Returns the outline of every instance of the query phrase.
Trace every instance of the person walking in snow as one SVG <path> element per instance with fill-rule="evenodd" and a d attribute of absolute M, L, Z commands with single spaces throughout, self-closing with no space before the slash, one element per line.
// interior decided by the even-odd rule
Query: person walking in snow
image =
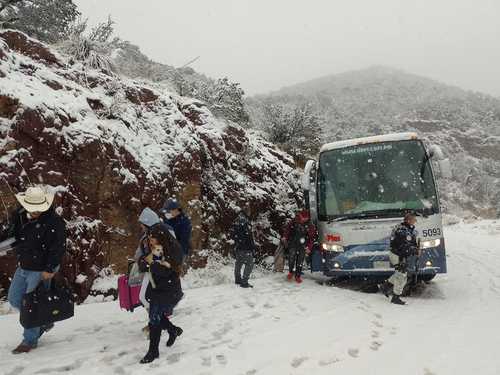
<path fill-rule="evenodd" d="M 165 223 L 172 227 L 175 233 L 177 239 L 180 243 L 183 251 L 183 264 L 188 257 L 189 257 L 191 249 L 192 225 L 190 218 L 185 213 L 177 200 L 171 198 L 166 201 L 161 211 L 165 217 Z"/>
<path fill-rule="evenodd" d="M 234 242 L 233 254 L 235 258 L 235 284 L 239 285 L 243 288 L 254 288 L 248 281 L 254 266 L 254 260 L 256 249 L 250 219 L 250 208 L 247 204 L 239 213 L 230 229 L 230 236 Z"/>
<path fill-rule="evenodd" d="M 149 314 L 149 348 L 147 353 L 140 362 L 144 364 L 152 362 L 159 357 L 159 346 L 162 330 L 167 330 L 169 337 L 166 345 L 170 347 L 174 344 L 176 340 L 184 332 L 181 328 L 176 326 L 171 322 L 170 317 L 173 313 L 173 310 L 183 296 L 180 278 L 182 267 L 182 248 L 168 230 L 161 226 L 154 226 L 149 235 L 149 245 L 152 252 L 141 260 L 141 267 L 145 269 L 150 281 L 146 295 L 150 303 Z"/>
<path fill-rule="evenodd" d="M 402 305 L 407 304 L 400 297 L 408 281 L 408 261 L 409 257 L 418 255 L 417 234 L 415 227 L 417 221 L 416 214 L 409 213 L 404 216 L 404 221 L 393 229 L 390 241 L 390 259 L 395 268 L 395 272 L 381 287 L 382 292 L 388 297 L 392 294 L 391 303 Z"/>
<path fill-rule="evenodd" d="M 2 236 L 1 241 L 8 237 L 14 237 L 17 243 L 15 247 L 18 262 L 18 266 L 12 279 L 8 294 L 8 301 L 15 308 L 20 310 L 24 295 L 35 290 L 42 280 L 46 287 L 50 287 L 50 282 L 60 267 L 61 261 L 65 251 L 66 240 L 65 225 L 63 218 L 58 215 L 52 206 L 54 195 L 48 192 L 47 187 L 35 186 L 29 188 L 23 193 L 17 194 L 16 198 L 21 206 L 14 212 L 9 230 Z M 52 323 L 47 325 L 28 329 L 24 329 L 22 342 L 11 352 L 15 354 L 26 353 L 36 348 L 40 337 L 46 332 L 53 328 L 54 324 Z"/>
<path fill-rule="evenodd" d="M 142 271 L 143 277 L 139 298 L 140 301 L 148 312 L 150 305 L 146 297 L 146 293 L 149 283 L 149 278 L 144 276 L 145 272 L 147 271 L 147 267 L 141 268 L 141 263 L 143 263 L 144 259 L 152 253 L 149 244 L 149 235 L 153 229 L 158 226 L 169 232 L 175 240 L 175 234 L 172 228 L 168 225 L 162 222 L 159 216 L 150 207 L 144 208 L 139 217 L 139 222 L 143 231 L 134 258 L 138 265 L 139 270 Z M 149 326 L 143 328 L 143 332 L 148 332 Z"/>
<path fill-rule="evenodd" d="M 295 280 L 298 284 L 302 282 L 302 268 L 306 253 L 310 255 L 314 244 L 316 230 L 314 226 L 310 221 L 310 213 L 306 210 L 302 210 L 296 214 L 295 218 L 286 226 L 282 240 L 283 243 L 288 250 L 288 255 L 289 271 L 287 278 L 290 282 L 295 276 Z"/>

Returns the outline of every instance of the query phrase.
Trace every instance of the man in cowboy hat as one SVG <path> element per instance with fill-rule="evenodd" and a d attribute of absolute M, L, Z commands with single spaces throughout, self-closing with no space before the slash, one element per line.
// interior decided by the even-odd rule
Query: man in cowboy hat
<path fill-rule="evenodd" d="M 47 285 L 59 268 L 65 249 L 66 238 L 64 221 L 55 211 L 52 207 L 54 195 L 48 192 L 46 188 L 39 186 L 29 187 L 24 193 L 17 194 L 16 198 L 21 206 L 14 214 L 12 220 L 11 234 L 17 241 L 16 251 L 18 262 L 18 267 L 12 279 L 8 294 L 8 300 L 13 307 L 20 309 L 24 294 L 29 293 L 36 289 L 41 280 Z M 23 340 L 19 346 L 13 350 L 13 354 L 26 353 L 37 347 L 38 340 L 43 333 L 51 329 L 53 325 L 24 329 Z"/>

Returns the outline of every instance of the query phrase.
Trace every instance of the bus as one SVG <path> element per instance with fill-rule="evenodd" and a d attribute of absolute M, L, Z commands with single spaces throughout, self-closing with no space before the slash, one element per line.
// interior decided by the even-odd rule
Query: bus
<path fill-rule="evenodd" d="M 421 254 L 413 264 L 420 280 L 429 281 L 437 274 L 447 272 L 445 244 L 440 203 L 432 160 L 436 160 L 441 177 L 451 177 L 450 161 L 445 158 L 439 146 L 426 147 L 416 133 L 399 133 L 340 141 L 326 144 L 321 147 L 317 160 L 309 160 L 306 164 L 302 181 L 306 207 L 318 229 L 319 249 L 313 253 L 311 265 L 313 271 L 321 271 L 333 280 L 359 277 L 365 280 L 382 280 L 388 278 L 394 271 L 389 259 L 389 245 L 392 229 L 401 222 L 406 213 L 413 212 L 418 215 L 417 231 Z"/>

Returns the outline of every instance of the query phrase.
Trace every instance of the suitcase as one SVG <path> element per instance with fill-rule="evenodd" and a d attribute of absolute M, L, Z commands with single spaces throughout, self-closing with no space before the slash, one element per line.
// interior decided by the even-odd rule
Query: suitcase
<path fill-rule="evenodd" d="M 120 308 L 128 311 L 133 312 L 135 308 L 142 305 L 139 296 L 140 296 L 141 284 L 129 285 L 128 275 L 124 275 L 119 277 L 118 282 L 118 291 Z"/>

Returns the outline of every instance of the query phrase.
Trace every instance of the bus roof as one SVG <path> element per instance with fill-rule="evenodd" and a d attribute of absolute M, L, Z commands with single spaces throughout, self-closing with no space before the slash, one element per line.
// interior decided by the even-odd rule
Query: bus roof
<path fill-rule="evenodd" d="M 335 149 L 338 149 L 352 146 L 368 144 L 384 142 L 396 141 L 407 140 L 414 140 L 418 139 L 417 133 L 411 132 L 405 133 L 394 133 L 390 134 L 367 137 L 345 140 L 329 143 L 322 146 L 319 153 Z"/>

